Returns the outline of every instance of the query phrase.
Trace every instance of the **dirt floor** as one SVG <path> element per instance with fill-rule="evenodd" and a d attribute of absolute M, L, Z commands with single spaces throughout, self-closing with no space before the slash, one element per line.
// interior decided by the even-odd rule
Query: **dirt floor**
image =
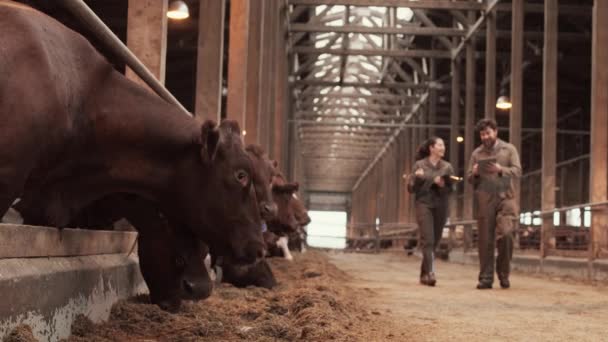
<path fill-rule="evenodd" d="M 399 254 L 356 254 L 330 253 L 330 261 L 341 269 L 353 276 L 353 280 L 348 282 L 349 286 L 371 291 L 374 295 L 370 296 L 368 305 L 374 310 L 387 313 L 388 317 L 399 325 L 400 332 L 410 332 L 411 341 L 608 341 L 608 288 L 604 286 L 594 286 L 548 277 L 534 277 L 515 273 L 511 277 L 511 289 L 501 290 L 496 281 L 494 290 L 475 290 L 478 269 L 474 267 L 441 262 L 436 266 L 438 281 L 436 288 L 426 287 L 418 284 L 420 259 Z"/>
<path fill-rule="evenodd" d="M 110 321 L 96 325 L 84 318 L 79 319 L 73 326 L 69 342 L 98 341 L 295 341 L 368 341 L 407 340 L 406 336 L 397 334 L 396 329 L 387 316 L 365 305 L 370 292 L 364 289 L 356 290 L 348 286 L 353 279 L 329 263 L 327 255 L 321 252 L 311 251 L 304 254 L 294 254 L 295 262 L 274 258 L 269 260 L 280 285 L 271 291 L 258 288 L 237 289 L 229 285 L 223 285 L 216 289 L 210 298 L 202 302 L 188 304 L 177 314 L 166 313 L 154 305 L 147 304 L 147 296 L 119 302 L 112 308 Z"/>
<path fill-rule="evenodd" d="M 438 286 L 431 288 L 418 284 L 419 258 L 402 253 L 364 254 L 310 251 L 304 254 L 295 254 L 293 263 L 280 259 L 271 259 L 271 265 L 280 285 L 272 291 L 256 288 L 238 289 L 228 285 L 221 285 L 208 300 L 197 303 L 189 303 L 177 314 L 166 313 L 154 305 L 147 304 L 147 296 L 119 302 L 113 307 L 110 321 L 96 325 L 83 318 L 74 323 L 70 342 L 99 341 L 365 341 L 608 341 L 608 287 L 592 286 L 556 278 L 527 276 L 522 274 L 512 274 L 512 288 L 506 291 L 499 288 L 481 291 L 475 289 L 477 273 L 476 267 L 437 262 Z M 20 326 L 5 342 L 33 341 L 30 330 Z"/>

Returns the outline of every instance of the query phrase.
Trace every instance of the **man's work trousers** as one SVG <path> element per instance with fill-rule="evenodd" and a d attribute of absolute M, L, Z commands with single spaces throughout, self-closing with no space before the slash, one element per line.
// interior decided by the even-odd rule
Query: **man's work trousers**
<path fill-rule="evenodd" d="M 517 207 L 514 200 L 492 193 L 480 191 L 475 193 L 478 205 L 478 212 L 477 216 L 478 228 L 478 250 L 480 265 L 479 282 L 492 283 L 494 278 L 495 248 L 499 249 L 496 259 L 496 273 L 500 279 L 508 279 L 510 271 L 510 263 L 513 251 L 513 237 Z"/>
<path fill-rule="evenodd" d="M 434 271 L 434 252 L 441 239 L 444 226 L 446 222 L 447 214 L 447 205 L 437 205 L 434 209 L 422 203 L 416 203 L 416 218 L 420 233 L 420 242 L 423 258 L 421 266 L 421 276 Z"/>

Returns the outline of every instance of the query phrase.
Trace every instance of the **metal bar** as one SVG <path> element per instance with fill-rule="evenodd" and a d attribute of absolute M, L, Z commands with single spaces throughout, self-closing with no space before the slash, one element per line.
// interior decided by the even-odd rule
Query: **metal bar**
<path fill-rule="evenodd" d="M 467 33 L 465 30 L 454 28 L 432 27 L 421 27 L 417 25 L 409 25 L 402 27 L 373 27 L 349 25 L 341 26 L 315 25 L 296 23 L 292 23 L 290 28 L 291 32 L 304 32 L 327 33 L 347 33 L 370 34 L 405 35 L 430 36 L 463 36 Z"/>
<path fill-rule="evenodd" d="M 545 0 L 545 18 L 544 24 L 545 36 L 543 54 L 543 122 L 542 147 L 542 176 L 543 181 L 541 195 L 541 208 L 544 212 L 555 207 L 555 198 L 556 150 L 557 106 L 557 56 L 558 52 L 557 47 L 558 21 L 558 0 Z M 551 239 L 551 232 L 553 225 L 553 218 L 546 218 L 542 219 L 541 236 L 541 257 L 545 257 L 548 249 L 555 247 Z"/>
<path fill-rule="evenodd" d="M 483 14 L 469 29 L 467 33 L 464 38 L 454 51 L 452 51 L 452 59 L 456 58 L 461 52 L 465 46 L 465 45 L 473 36 L 476 32 L 482 25 L 486 19 L 488 13 L 492 12 L 498 4 L 500 0 L 492 0 L 492 2 L 488 5 Z"/>
<path fill-rule="evenodd" d="M 181 109 L 184 114 L 191 115 L 181 104 L 154 76 L 141 62 L 99 18 L 85 3 L 83 0 L 59 0 L 60 4 L 67 9 L 85 25 L 89 28 L 94 35 L 117 55 L 120 59 L 125 61 L 126 65 L 130 68 L 156 93 L 165 100 Z"/>
<path fill-rule="evenodd" d="M 451 108 L 450 119 L 451 123 L 450 134 L 450 141 L 448 142 L 449 150 L 449 158 L 455 173 L 459 173 L 460 147 L 457 141 L 457 138 L 460 134 L 459 124 L 460 120 L 460 59 L 451 60 L 452 91 L 451 89 Z M 450 220 L 452 221 L 458 217 L 458 208 L 455 196 L 452 195 L 450 205 Z"/>
<path fill-rule="evenodd" d="M 341 55 L 364 56 L 381 56 L 397 58 L 413 57 L 424 58 L 443 58 L 448 59 L 453 57 L 450 51 L 436 50 L 385 50 L 363 49 L 339 49 L 321 48 L 297 46 L 292 49 L 292 53 L 303 54 L 320 54 Z"/>

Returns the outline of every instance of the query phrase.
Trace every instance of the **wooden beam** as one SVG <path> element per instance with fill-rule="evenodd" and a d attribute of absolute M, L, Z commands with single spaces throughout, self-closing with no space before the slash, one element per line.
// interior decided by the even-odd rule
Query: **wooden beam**
<path fill-rule="evenodd" d="M 476 64 L 474 53 L 475 53 L 475 39 L 473 38 L 467 43 L 466 52 L 465 81 L 466 85 L 465 92 L 465 125 L 464 150 L 465 160 L 468 160 L 472 154 L 474 146 L 474 132 L 476 104 L 475 104 Z M 473 187 L 469 182 L 465 182 L 464 188 L 463 219 L 473 219 Z M 473 22 L 475 17 L 474 13 L 470 12 L 468 14 L 469 22 Z M 469 165 L 467 163 L 465 170 L 468 170 Z"/>
<path fill-rule="evenodd" d="M 608 25 L 608 2 L 601 0 L 595 0 L 593 11 L 593 22 L 592 26 L 593 34 L 592 55 L 591 118 L 591 131 L 590 148 L 591 152 L 590 163 L 590 177 L 589 202 L 594 203 L 608 201 L 608 136 L 607 132 L 608 126 Z M 596 210 L 592 212 L 591 232 L 590 261 L 599 257 L 608 250 L 608 217 L 605 210 Z"/>
<path fill-rule="evenodd" d="M 432 85 L 429 83 L 405 83 L 393 82 L 375 83 L 353 82 L 345 82 L 341 84 L 335 81 L 307 80 L 297 80 L 292 83 L 297 86 L 322 87 L 351 87 L 374 88 L 406 89 L 426 89 Z"/>
<path fill-rule="evenodd" d="M 297 23 L 293 23 L 290 27 L 290 32 L 304 32 L 327 33 L 347 33 L 370 34 L 404 35 L 431 36 L 463 36 L 467 33 L 465 30 L 454 28 L 430 27 L 421 27 L 417 25 L 409 25 L 402 27 L 371 27 L 350 25 L 340 26 L 316 25 Z"/>
<path fill-rule="evenodd" d="M 247 0 L 232 0 L 230 6 L 230 32 L 228 60 L 228 88 L 226 117 L 239 122 L 241 129 L 245 126 L 245 120 L 247 108 L 247 79 L 249 43 L 249 32 L 250 2 Z"/>
<path fill-rule="evenodd" d="M 496 101 L 496 11 L 494 10 L 486 14 L 486 44 L 485 75 L 485 117 L 488 118 L 495 119 Z"/>
<path fill-rule="evenodd" d="M 402 7 L 408 7 L 412 9 L 438 9 L 451 10 L 455 9 L 460 10 L 481 10 L 485 7 L 483 5 L 475 2 L 455 2 L 447 0 L 418 0 L 414 1 L 402 0 L 289 0 L 289 4 L 296 5 L 316 6 L 321 5 L 339 5 L 362 6 Z"/>
<path fill-rule="evenodd" d="M 166 12 L 168 7 L 167 0 L 129 0 L 128 5 L 127 34 L 127 46 L 133 53 L 148 69 L 161 84 L 165 83 L 166 63 L 167 37 L 167 21 Z M 145 82 L 138 77 L 131 69 L 127 67 L 126 72 L 126 77 L 133 80 L 146 88 L 150 89 Z"/>
<path fill-rule="evenodd" d="M 464 38 L 461 42 L 456 48 L 456 49 L 452 51 L 452 59 L 456 58 L 461 52 L 464 48 L 466 43 L 474 36 L 477 31 L 483 24 L 487 17 L 487 14 L 493 11 L 498 4 L 499 0 L 489 0 L 491 1 L 480 18 L 470 26 Z"/>
<path fill-rule="evenodd" d="M 441 58 L 448 59 L 452 57 L 452 55 L 449 51 L 437 50 L 385 50 L 363 49 L 338 49 L 320 48 L 296 46 L 292 50 L 293 53 L 302 54 L 314 54 L 318 55 L 321 54 L 340 55 L 363 56 L 380 56 L 391 57 L 396 59 L 409 57 L 424 58 Z"/>
<path fill-rule="evenodd" d="M 282 0 L 275 0 L 275 15 L 277 15 L 277 25 L 275 31 L 275 35 L 276 42 L 275 49 L 276 57 L 275 90 L 274 134 L 274 138 L 272 142 L 273 153 L 270 156 L 279 162 L 279 169 L 285 173 L 288 165 L 287 154 L 287 142 L 286 138 L 287 134 L 287 119 L 289 108 L 288 104 L 289 98 L 288 67 L 288 62 L 286 32 L 287 25 L 286 20 L 286 12 L 287 14 L 286 3 Z"/>
<path fill-rule="evenodd" d="M 557 97 L 557 87 L 558 83 L 557 72 L 557 59 L 558 51 L 557 46 L 558 24 L 558 0 L 545 0 L 544 28 L 545 32 L 545 36 L 543 54 L 543 120 L 542 151 L 542 173 L 541 210 L 545 212 L 555 208 L 556 164 Z M 555 247 L 555 243 L 552 239 L 553 219 L 553 215 L 547 215 L 542 218 L 541 237 L 541 257 L 547 256 L 547 250 Z"/>
<path fill-rule="evenodd" d="M 460 129 L 459 125 L 460 119 L 460 59 L 451 60 L 451 73 L 452 79 L 450 124 L 451 124 L 450 135 L 450 140 L 448 141 L 449 153 L 449 159 L 455 173 L 459 173 L 460 145 L 457 141 L 457 138 L 460 134 Z M 452 194 L 450 202 L 450 216 L 452 222 L 458 218 L 458 204 L 456 200 L 456 196 Z"/>
<path fill-rule="evenodd" d="M 251 1 L 249 5 L 248 39 L 247 66 L 247 80 L 245 124 L 242 128 L 244 132 L 244 139 L 246 144 L 259 144 L 259 107 L 261 94 L 259 90 L 267 85 L 261 83 L 260 70 L 262 45 L 261 47 L 262 21 L 262 3 L 257 1 Z"/>
<path fill-rule="evenodd" d="M 221 107 L 223 63 L 225 8 L 225 0 L 201 0 L 199 8 L 198 50 L 197 55 L 197 78 L 195 100 L 195 116 L 204 119 L 210 119 L 219 122 L 221 118 Z"/>
<path fill-rule="evenodd" d="M 513 0 L 512 5 L 513 8 L 512 13 L 511 68 L 510 91 L 510 98 L 512 105 L 509 118 L 509 142 L 514 145 L 517 151 L 521 151 L 522 129 L 523 91 L 523 73 L 524 15 L 524 0 Z M 514 180 L 515 190 L 515 199 L 516 203 L 520 204 L 520 179 Z"/>

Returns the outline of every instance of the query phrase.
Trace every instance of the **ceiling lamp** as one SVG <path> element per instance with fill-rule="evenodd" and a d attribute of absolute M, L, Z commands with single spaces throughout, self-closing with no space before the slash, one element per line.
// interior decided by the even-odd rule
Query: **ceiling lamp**
<path fill-rule="evenodd" d="M 167 16 L 172 19 L 181 20 L 185 19 L 189 17 L 189 11 L 188 7 L 184 1 L 178 0 L 179 1 L 174 1 L 170 3 L 167 13 Z"/>
<path fill-rule="evenodd" d="M 502 95 L 497 100 L 496 104 L 496 108 L 503 110 L 507 110 L 512 108 L 512 104 L 508 96 Z"/>

